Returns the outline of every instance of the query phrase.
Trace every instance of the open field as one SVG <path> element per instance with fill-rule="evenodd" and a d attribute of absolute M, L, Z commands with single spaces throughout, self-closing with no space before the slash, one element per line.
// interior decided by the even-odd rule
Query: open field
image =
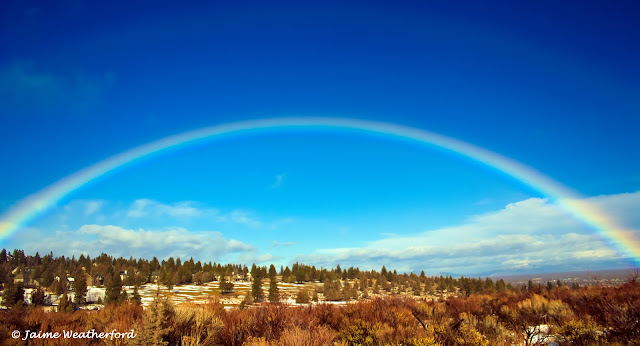
<path fill-rule="evenodd" d="M 179 285 L 174 287 L 169 292 L 164 285 L 149 284 L 140 286 L 139 291 L 144 306 L 149 305 L 158 294 L 169 299 L 176 304 L 185 303 L 194 303 L 199 304 L 206 303 L 209 296 L 218 296 L 222 304 L 228 308 L 238 306 L 246 295 L 251 293 L 251 282 L 245 281 L 234 282 L 234 288 L 232 293 L 222 294 L 219 288 L 219 282 L 212 282 L 199 285 Z M 281 301 L 285 303 L 295 304 L 294 300 L 297 292 L 304 288 L 308 289 L 310 292 L 317 288 L 322 287 L 322 283 L 313 283 L 295 284 L 279 282 L 278 285 Z M 262 284 L 262 288 L 266 295 L 269 287 L 268 281 L 264 280 L 266 284 Z M 133 291 L 133 287 L 126 287 L 127 293 L 132 295 Z"/>
<path fill-rule="evenodd" d="M 213 296 L 218 297 L 221 303 L 227 308 L 238 307 L 246 295 L 251 293 L 251 282 L 245 281 L 234 282 L 234 290 L 230 293 L 222 294 L 219 288 L 219 283 L 215 282 L 205 283 L 201 285 L 190 284 L 188 285 L 176 285 L 169 291 L 165 285 L 150 284 L 146 284 L 139 286 L 138 292 L 141 298 L 141 302 L 143 306 L 149 306 L 157 296 L 168 299 L 175 304 L 190 303 L 199 304 L 203 304 L 208 302 L 209 297 Z M 280 302 L 289 305 L 296 305 L 295 298 L 298 292 L 303 289 L 312 292 L 316 289 L 321 288 L 323 284 L 319 282 L 308 282 L 300 284 L 279 282 L 278 285 L 279 290 Z M 92 286 L 87 289 L 87 302 L 94 303 L 99 299 L 104 301 L 105 295 L 105 288 Z M 54 305 L 58 305 L 60 296 L 50 294 L 50 303 Z M 130 297 L 134 291 L 134 286 L 123 286 L 123 290 L 125 290 Z M 31 289 L 25 290 L 25 300 L 29 304 Z M 95 304 L 90 304 L 86 308 L 89 310 L 100 306 Z M 263 284 L 262 289 L 267 295 L 269 286 Z M 68 295 L 72 301 L 74 298 L 74 292 L 69 292 Z M 319 296 L 322 301 L 323 296 L 320 292 Z"/>

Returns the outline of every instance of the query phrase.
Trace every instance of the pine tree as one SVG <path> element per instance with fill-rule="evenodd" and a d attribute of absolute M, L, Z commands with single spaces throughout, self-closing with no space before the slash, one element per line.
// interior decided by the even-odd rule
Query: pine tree
<path fill-rule="evenodd" d="M 338 301 L 343 299 L 342 291 L 342 287 L 339 280 L 334 280 L 332 276 L 326 278 L 324 285 L 324 291 L 325 299 L 329 301 Z"/>
<path fill-rule="evenodd" d="M 161 275 L 161 282 L 166 286 L 168 290 L 172 290 L 175 283 L 175 276 L 173 272 L 169 270 L 165 272 L 163 267 L 163 271 Z"/>
<path fill-rule="evenodd" d="M 21 284 L 19 282 L 17 285 L 13 283 L 12 279 L 5 284 L 4 290 L 2 294 L 2 301 L 4 306 L 11 307 L 20 307 L 24 306 L 24 290 Z"/>
<path fill-rule="evenodd" d="M 253 299 L 252 294 L 247 293 L 244 298 L 242 302 L 240 303 L 239 308 L 242 309 L 252 304 L 254 300 Z"/>
<path fill-rule="evenodd" d="M 42 266 L 44 267 L 42 270 L 41 275 L 42 279 L 41 286 L 46 287 L 48 287 L 52 285 L 54 281 L 54 276 L 50 268 L 48 267 Z"/>
<path fill-rule="evenodd" d="M 87 285 L 84 273 L 81 267 L 78 267 L 74 275 L 74 280 L 73 287 L 75 292 L 74 301 L 78 305 L 82 304 L 86 302 Z"/>
<path fill-rule="evenodd" d="M 342 286 L 342 289 L 340 294 L 341 298 L 345 300 L 357 298 L 357 294 L 352 288 L 349 283 L 345 282 L 344 286 Z"/>
<path fill-rule="evenodd" d="M 273 303 L 275 303 L 279 302 L 279 290 L 277 286 L 276 276 L 274 275 L 270 278 L 269 295 L 269 301 Z"/>
<path fill-rule="evenodd" d="M 269 278 L 275 278 L 277 275 L 277 271 L 274 265 L 272 264 L 271 263 L 269 270 Z"/>
<path fill-rule="evenodd" d="M 412 284 L 412 291 L 415 296 L 420 296 L 422 292 L 422 287 L 418 281 L 414 281 Z"/>
<path fill-rule="evenodd" d="M 234 285 L 233 283 L 226 280 L 226 275 L 224 272 L 221 276 L 219 286 L 220 291 L 224 294 L 229 293 L 231 293 L 233 290 Z"/>
<path fill-rule="evenodd" d="M 67 295 L 66 293 L 62 295 L 62 297 L 59 302 L 58 309 L 59 312 L 73 312 L 74 310 L 73 305 L 69 300 Z"/>
<path fill-rule="evenodd" d="M 264 293 L 261 286 L 262 286 L 262 273 L 260 269 L 254 271 L 253 277 L 252 290 L 251 296 L 252 295 L 254 301 L 259 302 L 264 300 Z"/>
<path fill-rule="evenodd" d="M 136 272 L 134 267 L 133 266 L 129 266 L 127 269 L 127 273 L 126 275 L 124 284 L 127 286 L 135 286 L 136 284 Z"/>
<path fill-rule="evenodd" d="M 197 283 L 195 284 L 197 285 L 201 285 L 203 282 L 204 276 L 203 272 L 199 271 L 194 274 L 193 275 L 193 282 Z M 198 263 L 200 263 L 199 261 Z"/>
<path fill-rule="evenodd" d="M 496 291 L 496 287 L 492 279 L 490 278 L 486 278 L 484 285 L 484 290 L 489 292 L 493 292 Z"/>
<path fill-rule="evenodd" d="M 501 279 L 496 282 L 496 290 L 499 292 L 504 292 L 506 289 L 506 285 L 504 280 L 502 279 Z"/>
<path fill-rule="evenodd" d="M 66 286 L 65 279 L 66 278 L 58 276 L 59 279 L 54 279 L 51 284 L 48 291 L 52 291 L 55 295 L 59 295 L 65 293 L 66 291 Z"/>
<path fill-rule="evenodd" d="M 138 305 L 141 305 L 141 296 L 139 295 L 138 286 L 136 285 L 135 284 L 134 289 L 131 299 L 132 302 Z"/>
<path fill-rule="evenodd" d="M 167 316 L 169 312 L 165 301 L 159 297 L 159 292 L 155 298 L 153 303 L 145 311 L 145 317 L 143 320 L 141 329 L 139 334 L 133 341 L 133 345 L 144 345 L 163 346 L 169 344 L 164 339 L 168 331 Z"/>
<path fill-rule="evenodd" d="M 108 304 L 118 302 L 121 296 L 122 288 L 122 283 L 119 274 L 114 274 L 107 282 L 105 292 L 105 304 Z"/>
<path fill-rule="evenodd" d="M 308 292 L 305 288 L 303 288 L 297 293 L 296 300 L 295 300 L 297 304 L 307 304 L 310 302 L 310 298 Z"/>
<path fill-rule="evenodd" d="M 31 304 L 36 306 L 40 305 L 44 305 L 45 301 L 45 294 L 43 290 L 39 288 L 32 292 L 31 299 Z"/>

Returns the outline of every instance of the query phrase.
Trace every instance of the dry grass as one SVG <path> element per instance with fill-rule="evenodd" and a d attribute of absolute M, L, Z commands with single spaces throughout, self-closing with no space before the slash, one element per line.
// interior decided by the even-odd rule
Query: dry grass
<path fill-rule="evenodd" d="M 561 343 L 594 344 L 640 344 L 640 283 L 631 282 L 617 287 L 593 287 L 578 289 L 561 288 L 535 292 L 480 294 L 446 299 L 441 301 L 419 300 L 398 296 L 376 298 L 345 305 L 321 304 L 302 306 L 291 306 L 265 303 L 244 309 L 225 309 L 218 296 L 210 296 L 205 304 L 182 303 L 177 305 L 168 303 L 162 314 L 159 337 L 170 344 L 195 345 L 334 345 L 338 344 L 383 345 L 389 344 L 422 345 L 495 345 L 528 344 L 546 338 Z M 0 312 L 0 343 L 8 345 L 22 345 L 23 341 L 9 338 L 12 330 L 60 331 L 65 330 L 127 331 L 135 327 L 137 332 L 153 333 L 155 327 L 146 321 L 153 317 L 152 310 L 131 304 L 111 305 L 100 311 L 78 311 L 71 313 L 46 313 L 40 309 L 19 309 Z M 69 340 L 38 340 L 35 345 L 66 345 Z M 117 340 L 106 344 L 126 344 L 130 340 Z M 103 340 L 92 340 L 91 344 L 105 344 Z M 544 328 L 530 329 L 540 325 L 549 325 Z"/>

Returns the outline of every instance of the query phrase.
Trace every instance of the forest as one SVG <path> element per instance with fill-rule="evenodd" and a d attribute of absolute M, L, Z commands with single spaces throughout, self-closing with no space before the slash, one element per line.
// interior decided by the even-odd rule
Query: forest
<path fill-rule="evenodd" d="M 533 283 L 517 286 L 487 278 L 457 278 L 390 271 L 383 267 L 380 271 L 362 271 L 357 268 L 317 268 L 297 263 L 290 268 L 265 267 L 203 263 L 170 258 L 166 261 L 114 258 L 104 254 L 93 259 L 88 257 L 73 258 L 55 257 L 51 254 L 27 256 L 18 249 L 9 254 L 4 250 L 0 253 L 3 309 L 0 313 L 0 339 L 4 345 L 23 345 L 28 341 L 11 338 L 12 331 L 62 332 L 66 331 L 135 331 L 135 338 L 108 339 L 96 338 L 82 340 L 81 344 L 148 345 L 527 345 L 541 344 L 616 345 L 640 344 L 640 285 L 637 273 L 630 276 L 626 283 L 615 286 L 598 283 L 586 286 L 568 285 L 561 282 Z M 239 280 L 252 280 L 252 289 L 246 302 L 235 308 L 226 308 L 220 301 L 233 287 L 209 296 L 205 304 L 177 303 L 159 292 L 147 305 L 124 291 L 122 285 L 137 287 L 153 280 L 162 281 L 165 287 L 190 282 L 198 284 L 197 276 L 231 286 Z M 63 307 L 61 299 L 57 312 L 46 312 L 43 296 L 86 291 L 88 281 L 107 287 L 104 304 L 100 310 L 82 309 L 87 303 L 79 293 Z M 316 281 L 320 284 L 315 292 L 298 291 L 296 304 L 287 304 L 279 300 L 278 287 L 271 282 L 299 282 Z M 30 339 L 28 344 L 57 345 L 69 344 L 71 339 Z M 270 284 L 266 295 L 259 284 L 263 279 L 269 279 Z M 30 302 L 24 300 L 24 292 L 30 286 L 33 291 Z M 60 280 L 74 275 L 88 280 Z"/>

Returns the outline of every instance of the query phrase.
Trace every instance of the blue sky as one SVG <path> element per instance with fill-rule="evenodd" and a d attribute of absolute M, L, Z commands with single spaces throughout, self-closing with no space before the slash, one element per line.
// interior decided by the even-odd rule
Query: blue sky
<path fill-rule="evenodd" d="M 203 4 L 184 6 L 161 2 L 131 4 L 6 1 L 0 14 L 0 61 L 0 214 L 19 200 L 76 171 L 117 153 L 176 133 L 234 121 L 289 116 L 331 116 L 389 122 L 436 132 L 491 150 L 529 166 L 574 189 L 629 229 L 640 230 L 640 161 L 636 150 L 640 147 L 640 46 L 639 5 L 634 3 L 509 2 L 403 3 L 362 2 Z M 399 140 L 340 131 L 284 131 L 214 140 L 159 155 L 108 174 L 65 198 L 53 208 L 0 244 L 4 247 L 68 255 L 109 253 L 125 256 L 191 256 L 202 260 L 288 264 L 297 261 L 324 266 L 345 265 L 466 275 L 613 268 L 629 265 L 627 260 L 539 192 L 489 168 L 449 153 Z"/>

